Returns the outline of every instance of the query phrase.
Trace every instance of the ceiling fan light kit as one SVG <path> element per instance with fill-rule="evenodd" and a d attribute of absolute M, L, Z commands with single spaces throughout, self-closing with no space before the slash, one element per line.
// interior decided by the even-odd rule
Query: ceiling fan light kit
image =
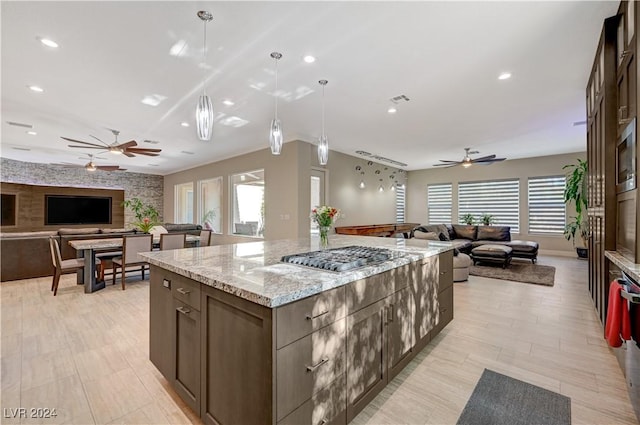
<path fill-rule="evenodd" d="M 207 11 L 198 11 L 197 16 L 204 22 L 204 31 L 203 54 L 202 66 L 203 70 L 203 92 L 198 101 L 196 109 L 196 125 L 198 138 L 203 141 L 208 141 L 211 139 L 213 127 L 213 108 L 212 101 L 206 93 L 206 67 L 205 69 L 207 51 L 206 42 L 206 33 L 207 23 L 213 19 L 213 15 Z"/>
<path fill-rule="evenodd" d="M 273 155 L 280 155 L 283 142 L 283 133 L 281 123 L 277 116 L 278 110 L 278 61 L 282 58 L 282 54 L 278 52 L 272 52 L 269 56 L 275 60 L 275 88 L 274 92 L 275 108 L 274 118 L 271 122 L 269 134 L 269 140 L 271 151 Z"/>

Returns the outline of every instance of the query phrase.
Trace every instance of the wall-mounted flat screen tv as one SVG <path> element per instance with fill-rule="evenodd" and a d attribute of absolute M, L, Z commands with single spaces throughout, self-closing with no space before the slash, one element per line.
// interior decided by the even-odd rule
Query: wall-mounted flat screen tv
<path fill-rule="evenodd" d="M 112 209 L 112 197 L 83 196 L 45 195 L 45 225 L 93 224 L 112 224 L 112 218 L 111 213 Z"/>

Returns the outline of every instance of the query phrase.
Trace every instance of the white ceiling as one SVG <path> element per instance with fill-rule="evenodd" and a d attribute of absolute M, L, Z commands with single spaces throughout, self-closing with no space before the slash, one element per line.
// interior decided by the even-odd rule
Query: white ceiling
<path fill-rule="evenodd" d="M 616 13 L 617 2 L 140 2 L 53 2 L 2 2 L 2 157 L 25 161 L 86 163 L 78 157 L 95 151 L 69 148 L 61 136 L 92 142 L 91 134 L 111 143 L 110 128 L 121 130 L 120 142 L 136 139 L 141 147 L 162 148 L 162 156 L 127 158 L 103 152 L 97 165 L 116 164 L 131 171 L 165 174 L 268 147 L 268 128 L 274 112 L 274 62 L 269 55 L 274 50 L 284 54 L 279 66 L 279 114 L 287 141 L 297 139 L 314 142 L 320 133 L 321 90 L 317 80 L 326 79 L 326 127 L 331 149 L 350 154 L 363 150 L 409 164 L 406 170 L 429 168 L 440 159 L 462 159 L 464 146 L 511 159 L 581 151 L 585 150 L 585 127 L 572 124 L 585 119 L 584 92 L 603 19 Z M 199 141 L 195 135 L 194 108 L 202 88 L 203 25 L 195 13 L 205 8 L 215 16 L 208 26 L 207 90 L 218 116 L 211 143 Z M 394 115 L 387 114 L 390 98 L 403 94 L 410 98 Z M 140 103 L 143 96 L 156 94 L 167 98 L 154 108 Z M 7 125 L 7 121 L 32 124 L 37 136 L 27 135 L 24 128 Z M 36 37 L 48 37 L 59 43 L 58 50 L 44 47 Z M 226 126 L 229 116 L 248 121 L 243 127 Z M 503 71 L 512 72 L 513 78 L 501 82 L 496 78 Z M 170 55 L 171 47 L 185 44 L 178 57 Z M 318 57 L 312 65 L 302 61 L 306 53 Z M 29 91 L 28 84 L 44 88 L 43 94 Z M 157 145 L 142 143 L 144 139 L 160 141 Z M 222 105 L 225 98 L 236 103 L 232 106 Z M 188 129 L 180 125 L 182 120 L 192 124 Z"/>

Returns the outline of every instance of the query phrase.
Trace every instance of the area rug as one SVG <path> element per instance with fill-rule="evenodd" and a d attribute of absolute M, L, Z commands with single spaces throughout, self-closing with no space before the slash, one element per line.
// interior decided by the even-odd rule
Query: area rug
<path fill-rule="evenodd" d="M 470 267 L 469 272 L 471 275 L 491 278 L 537 284 L 550 286 L 554 286 L 555 271 L 555 267 L 536 264 L 516 263 L 512 263 L 504 270 L 501 266 L 489 265 L 478 265 Z"/>
<path fill-rule="evenodd" d="M 485 369 L 457 422 L 458 425 L 468 424 L 479 425 L 519 425 L 530 424 L 563 425 L 571 424 L 571 398 L 493 371 Z"/>

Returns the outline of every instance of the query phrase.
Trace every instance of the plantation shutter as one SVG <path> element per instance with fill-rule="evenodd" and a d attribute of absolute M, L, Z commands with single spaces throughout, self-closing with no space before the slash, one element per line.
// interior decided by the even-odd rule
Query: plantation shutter
<path fill-rule="evenodd" d="M 405 223 L 405 185 L 395 184 L 396 200 L 396 223 Z"/>
<path fill-rule="evenodd" d="M 474 216 L 475 220 L 475 224 L 480 224 L 480 219 L 483 214 L 489 214 L 493 216 L 494 220 L 493 225 L 511 226 L 511 232 L 519 233 L 519 180 L 515 179 L 478 182 L 463 182 L 459 183 L 458 194 L 459 198 L 458 203 L 458 219 L 461 223 L 461 217 L 466 214 L 470 214 Z"/>
<path fill-rule="evenodd" d="M 551 176 L 545 177 L 528 178 L 529 233 L 536 234 L 563 235 L 566 223 L 565 216 L 565 212 L 564 193 L 566 180 L 564 176 Z"/>
<path fill-rule="evenodd" d="M 428 212 L 427 223 L 432 224 L 452 223 L 452 183 L 447 183 L 445 184 L 433 184 L 427 186 L 427 210 Z"/>

